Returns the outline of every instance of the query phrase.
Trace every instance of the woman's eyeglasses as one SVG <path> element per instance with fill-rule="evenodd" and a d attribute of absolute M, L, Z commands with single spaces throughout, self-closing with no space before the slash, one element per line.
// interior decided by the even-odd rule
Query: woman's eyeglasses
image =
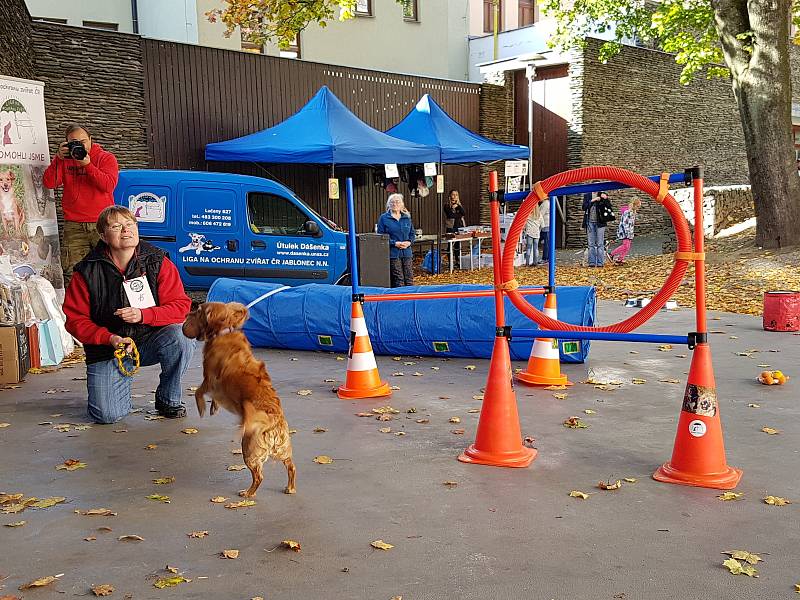
<path fill-rule="evenodd" d="M 126 223 L 128 224 L 114 223 L 107 228 L 114 233 L 120 233 L 124 229 L 133 230 L 137 229 L 137 223 Z"/>

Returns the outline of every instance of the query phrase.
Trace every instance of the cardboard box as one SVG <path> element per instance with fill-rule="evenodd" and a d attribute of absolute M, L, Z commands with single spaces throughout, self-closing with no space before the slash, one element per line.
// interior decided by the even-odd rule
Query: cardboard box
<path fill-rule="evenodd" d="M 30 355 L 26 329 L 24 325 L 0 327 L 0 384 L 12 384 L 22 381 L 30 368 Z"/>

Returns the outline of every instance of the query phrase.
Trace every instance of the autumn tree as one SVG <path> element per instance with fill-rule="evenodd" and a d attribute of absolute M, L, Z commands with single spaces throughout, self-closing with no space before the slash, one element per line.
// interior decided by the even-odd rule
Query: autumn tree
<path fill-rule="evenodd" d="M 790 25 L 792 20 L 800 23 L 800 5 L 790 0 L 665 0 L 661 2 L 630 2 L 626 0 L 545 0 L 545 11 L 557 19 L 558 27 L 553 43 L 563 49 L 582 47 L 587 36 L 600 32 L 613 31 L 615 39 L 601 46 L 600 59 L 607 60 L 617 53 L 623 40 L 632 38 L 656 43 L 662 50 L 673 53 L 678 64 L 682 65 L 681 82 L 688 85 L 694 76 L 729 77 L 740 114 L 757 219 L 756 244 L 770 248 L 800 244 L 800 180 L 795 162 L 791 116 Z"/>

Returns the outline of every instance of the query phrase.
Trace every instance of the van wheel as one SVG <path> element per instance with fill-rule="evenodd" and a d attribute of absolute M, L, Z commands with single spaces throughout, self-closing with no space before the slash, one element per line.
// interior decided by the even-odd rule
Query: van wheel
<path fill-rule="evenodd" d="M 336 283 L 336 285 L 348 286 L 352 285 L 350 273 L 345 273 Z"/>

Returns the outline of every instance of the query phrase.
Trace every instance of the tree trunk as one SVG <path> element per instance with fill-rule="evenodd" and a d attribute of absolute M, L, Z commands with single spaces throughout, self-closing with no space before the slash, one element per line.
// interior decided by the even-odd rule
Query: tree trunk
<path fill-rule="evenodd" d="M 792 95 L 789 56 L 789 0 L 711 0 L 727 66 L 731 70 L 733 91 L 739 107 L 748 160 L 748 164 L 757 220 L 756 244 L 768 249 L 800 244 L 800 179 L 795 161 L 791 117 Z"/>

